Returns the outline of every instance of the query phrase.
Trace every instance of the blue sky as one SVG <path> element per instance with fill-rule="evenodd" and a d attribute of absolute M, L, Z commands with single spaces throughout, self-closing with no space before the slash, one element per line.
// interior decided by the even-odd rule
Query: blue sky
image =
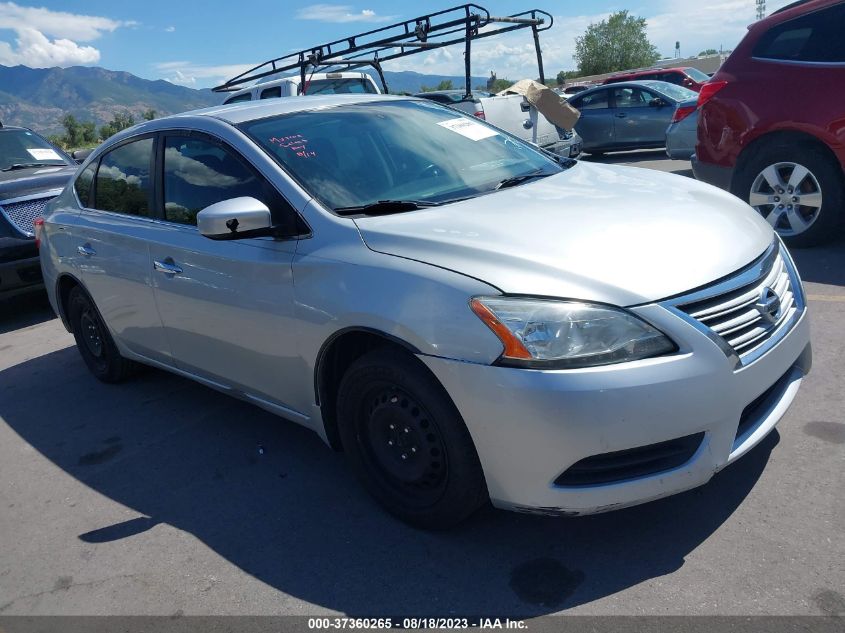
<path fill-rule="evenodd" d="M 0 2 L 0 65 L 24 64 L 38 67 L 92 65 L 127 71 L 148 79 L 164 79 L 192 87 L 207 87 L 256 63 L 296 50 L 456 4 L 448 1 L 406 3 L 383 0 L 316 2 L 280 0 L 209 1 L 202 3 L 169 0 L 117 3 L 112 0 L 43 0 L 39 2 Z M 478 2 L 495 14 L 505 15 L 537 6 L 555 15 L 555 26 L 541 36 L 548 75 L 573 67 L 574 39 L 593 23 L 622 8 L 647 19 L 649 36 L 663 55 L 672 56 L 675 42 L 680 41 L 683 55 L 693 55 L 706 48 L 734 48 L 755 15 L 755 0 L 580 0 L 534 0 Z M 537 75 L 530 34 L 524 31 L 483 41 L 473 48 L 473 75 L 486 75 L 494 69 L 499 77 L 518 78 Z M 462 75 L 463 71 L 461 51 L 438 50 L 408 58 L 387 69 Z M 790 0 L 767 0 L 769 12 L 786 4 Z"/>

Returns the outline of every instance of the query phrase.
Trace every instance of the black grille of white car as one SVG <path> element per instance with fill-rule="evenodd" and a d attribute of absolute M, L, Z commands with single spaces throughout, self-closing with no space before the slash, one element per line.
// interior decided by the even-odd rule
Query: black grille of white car
<path fill-rule="evenodd" d="M 40 216 L 47 202 L 53 199 L 52 195 L 51 197 L 47 197 L 31 199 L 6 203 L 0 203 L 0 209 L 10 222 L 20 231 L 26 235 L 30 236 L 34 236 L 34 220 Z"/>
<path fill-rule="evenodd" d="M 793 322 L 793 318 L 800 307 L 796 298 L 788 263 L 778 249 L 767 260 L 760 276 L 751 282 L 712 297 L 677 306 L 678 308 L 722 338 L 737 354 L 741 360 L 758 350 L 785 325 Z"/>

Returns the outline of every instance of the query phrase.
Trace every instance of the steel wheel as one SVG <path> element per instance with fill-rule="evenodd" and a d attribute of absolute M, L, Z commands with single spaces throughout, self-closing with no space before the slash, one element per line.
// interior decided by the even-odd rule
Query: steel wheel
<path fill-rule="evenodd" d="M 103 342 L 96 316 L 92 314 L 90 308 L 86 308 L 80 316 L 81 336 L 89 352 L 96 358 L 101 358 L 103 354 Z"/>
<path fill-rule="evenodd" d="M 373 475 L 379 478 L 383 483 L 397 490 L 419 507 L 431 506 L 442 496 L 448 477 L 448 464 L 443 438 L 429 411 L 411 395 L 394 385 L 382 384 L 370 389 L 362 402 L 362 408 L 358 420 L 358 435 L 363 451 L 370 457 L 368 461 Z"/>
<path fill-rule="evenodd" d="M 757 175 L 751 187 L 749 198 L 750 205 L 758 211 L 781 236 L 796 236 L 806 232 L 818 219 L 823 201 L 822 188 L 817 177 L 805 166 L 792 162 L 781 162 L 770 165 Z"/>

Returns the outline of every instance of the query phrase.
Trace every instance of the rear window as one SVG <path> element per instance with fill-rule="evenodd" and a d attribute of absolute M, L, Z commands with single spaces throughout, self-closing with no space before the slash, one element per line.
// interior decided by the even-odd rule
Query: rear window
<path fill-rule="evenodd" d="M 703 72 L 695 68 L 687 68 L 685 72 L 691 78 L 696 82 L 701 83 L 709 81 L 710 77 Z"/>
<path fill-rule="evenodd" d="M 787 61 L 827 63 L 838 63 L 845 62 L 845 41 L 842 37 L 842 31 L 845 24 L 845 4 L 840 4 L 829 8 L 816 11 L 775 26 L 760 39 L 753 52 L 754 57 Z"/>
<path fill-rule="evenodd" d="M 96 176 L 95 197 L 95 205 L 96 209 L 138 216 L 150 216 L 151 180 L 151 164 L 153 153 L 153 138 L 147 138 L 122 145 L 103 156 Z"/>
<path fill-rule="evenodd" d="M 306 88 L 303 92 L 308 95 L 347 94 L 360 94 L 364 93 L 377 94 L 377 91 L 371 82 L 367 80 L 359 78 L 327 78 L 306 82 Z"/>

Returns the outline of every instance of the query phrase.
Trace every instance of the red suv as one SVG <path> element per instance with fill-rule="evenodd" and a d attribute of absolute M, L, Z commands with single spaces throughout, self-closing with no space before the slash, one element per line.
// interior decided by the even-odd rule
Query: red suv
<path fill-rule="evenodd" d="M 811 246 L 827 239 L 845 216 L 845 74 L 845 3 L 841 0 L 806 0 L 789 5 L 751 27 L 743 41 L 699 95 L 698 143 L 692 165 L 697 178 L 733 192 L 761 213 L 791 246 Z"/>
<path fill-rule="evenodd" d="M 681 68 L 654 69 L 639 71 L 634 71 L 615 75 L 605 80 L 602 84 L 609 84 L 629 81 L 650 80 L 663 81 L 685 87 L 699 93 L 704 84 L 709 81 L 710 77 L 704 73 L 692 67 L 683 67 Z"/>

